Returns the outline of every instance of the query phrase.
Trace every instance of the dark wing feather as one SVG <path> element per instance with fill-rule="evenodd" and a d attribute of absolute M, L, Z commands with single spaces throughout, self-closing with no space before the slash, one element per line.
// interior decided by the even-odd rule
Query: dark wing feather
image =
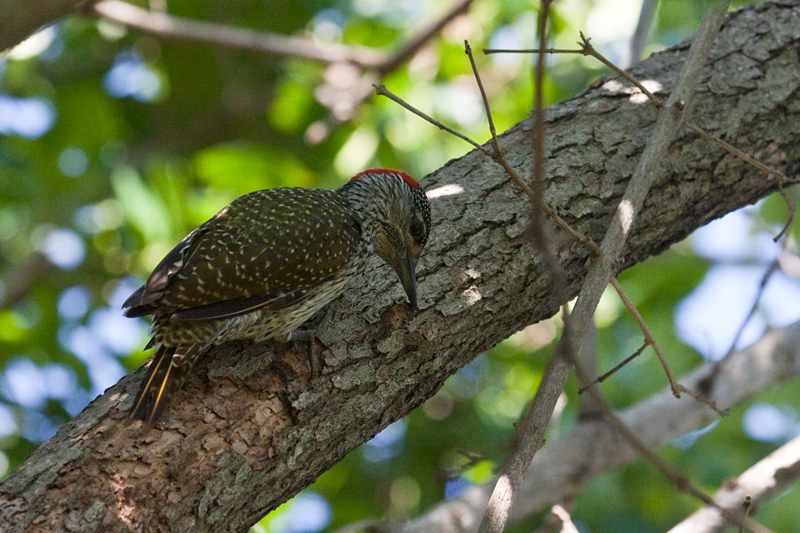
<path fill-rule="evenodd" d="M 169 314 L 174 321 L 207 320 L 234 316 L 267 306 L 277 309 L 298 301 L 317 285 L 332 278 L 347 262 L 358 244 L 361 234 L 358 218 L 346 202 L 336 192 L 316 189 L 283 188 L 256 192 L 239 198 L 191 234 L 168 254 L 156 268 L 144 287 L 133 294 L 126 303 L 126 316 L 139 316 L 156 312 Z"/>
<path fill-rule="evenodd" d="M 198 247 L 197 245 L 202 241 L 202 236 L 215 219 L 213 218 L 193 231 L 177 245 L 163 258 L 150 275 L 145 285 L 136 290 L 123 304 L 124 315 L 128 317 L 138 317 L 151 314 L 159 307 L 158 300 L 163 294 L 172 279 L 183 267 Z"/>
<path fill-rule="evenodd" d="M 243 314 L 254 311 L 263 307 L 267 307 L 272 310 L 277 310 L 299 301 L 308 293 L 303 291 L 296 291 L 289 294 L 278 295 L 272 294 L 238 298 L 175 312 L 170 317 L 170 322 L 180 322 L 210 320 L 234 317 Z"/>

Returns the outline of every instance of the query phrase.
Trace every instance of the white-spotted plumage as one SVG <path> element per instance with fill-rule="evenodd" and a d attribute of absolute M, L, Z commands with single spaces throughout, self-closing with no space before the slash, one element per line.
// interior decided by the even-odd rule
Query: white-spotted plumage
<path fill-rule="evenodd" d="M 430 232 L 430 208 L 424 193 L 406 173 L 384 169 L 372 169 L 362 172 L 336 191 L 304 188 L 282 188 L 253 192 L 234 201 L 178 244 L 155 269 L 145 284 L 124 303 L 126 317 L 153 314 L 150 346 L 157 349 L 128 421 L 142 420 L 148 430 L 162 414 L 171 393 L 178 388 L 196 360 L 212 346 L 233 339 L 283 339 L 341 293 L 349 281 L 362 272 L 369 256 L 376 253 L 395 269 L 412 304 L 416 307 L 416 283 L 414 267 Z"/>

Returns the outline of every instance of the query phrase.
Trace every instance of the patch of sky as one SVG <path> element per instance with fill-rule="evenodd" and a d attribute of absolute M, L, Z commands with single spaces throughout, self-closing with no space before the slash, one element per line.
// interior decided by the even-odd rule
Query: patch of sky
<path fill-rule="evenodd" d="M 473 484 L 465 478 L 461 477 L 456 480 L 446 482 L 444 490 L 444 494 L 445 500 L 451 500 L 463 494 L 465 491 L 473 486 Z"/>
<path fill-rule="evenodd" d="M 490 39 L 488 48 L 497 49 L 501 49 L 518 50 L 523 48 L 523 38 L 515 28 L 509 25 L 503 25 L 495 29 Z M 524 60 L 525 54 L 500 53 L 489 56 L 493 62 L 502 65 L 506 65 L 510 66 L 517 65 Z"/>
<path fill-rule="evenodd" d="M 88 289 L 82 286 L 74 286 L 66 289 L 58 296 L 57 309 L 60 317 L 67 320 L 77 320 L 85 316 L 89 309 L 90 305 L 90 295 Z"/>
<path fill-rule="evenodd" d="M 0 92 L 0 134 L 7 135 L 16 135 L 30 139 L 36 139 L 42 136 L 50 130 L 56 121 L 56 109 L 49 100 L 40 97 L 26 98 L 17 98 Z"/>
<path fill-rule="evenodd" d="M 401 453 L 404 446 L 404 438 L 407 428 L 408 423 L 404 418 L 391 424 L 362 446 L 362 452 L 365 459 L 370 462 L 374 463 L 384 461 L 397 456 Z"/>
<path fill-rule="evenodd" d="M 64 270 L 72 270 L 78 267 L 84 260 L 86 251 L 86 247 L 82 238 L 73 230 L 66 228 L 59 228 L 50 232 L 42 242 L 41 249 L 50 262 Z"/>
<path fill-rule="evenodd" d="M 694 445 L 701 436 L 709 432 L 718 425 L 718 419 L 700 429 L 691 431 L 673 440 L 672 445 L 676 448 L 683 450 L 690 448 Z"/>
<path fill-rule="evenodd" d="M 109 351 L 117 356 L 128 355 L 141 344 L 145 334 L 145 327 L 142 321 L 133 320 L 124 316 L 120 308 L 115 306 L 102 308 L 93 312 L 88 325 L 95 340 L 99 342 Z"/>
<path fill-rule="evenodd" d="M 767 403 L 756 403 L 748 408 L 743 419 L 743 427 L 747 435 L 754 440 L 779 444 L 786 442 L 800 433 L 800 425 L 796 411 L 788 406 L 781 407 Z"/>
<path fill-rule="evenodd" d="M 329 41 L 335 41 L 340 39 L 342 35 L 342 31 L 345 21 L 344 17 L 339 10 L 331 8 L 326 8 L 316 13 L 312 20 L 313 33 L 320 38 Z"/>
<path fill-rule="evenodd" d="M 324 529 L 330 524 L 332 517 L 331 507 L 328 501 L 320 494 L 306 490 L 298 495 L 288 503 L 289 508 L 287 512 L 280 517 L 280 524 L 276 524 L 276 530 L 282 533 L 315 533 Z"/>
<path fill-rule="evenodd" d="M 0 403 L 0 439 L 4 439 L 14 434 L 18 429 L 16 418 L 12 410 L 8 406 L 3 403 Z M 2 476 L 2 468 L 0 468 L 0 476 Z M 0 463 L 2 463 L 2 458 L 0 458 Z"/>
<path fill-rule="evenodd" d="M 703 280 L 677 307 L 675 313 L 675 327 L 679 337 L 707 358 L 717 360 L 725 355 L 755 302 L 765 272 L 780 252 L 781 248 L 767 231 L 757 231 L 746 208 L 729 214 L 697 230 L 692 236 L 690 242 L 697 253 L 716 262 L 707 272 Z M 759 339 L 768 327 L 781 327 L 800 319 L 800 282 L 778 270 L 771 275 L 761 295 L 756 312 L 745 326 L 735 349 L 744 348 Z"/>
<path fill-rule="evenodd" d="M 470 398 L 476 395 L 481 389 L 481 381 L 489 373 L 490 362 L 485 354 L 481 354 L 468 364 L 460 369 L 452 376 L 447 381 L 448 390 L 455 396 L 459 398 Z"/>
<path fill-rule="evenodd" d="M 124 221 L 124 214 L 122 208 L 116 200 L 111 199 L 107 199 L 95 204 L 83 205 L 76 210 L 73 216 L 73 223 L 81 232 L 92 235 L 105 231 L 110 231 L 116 229 L 121 226 Z"/>
<path fill-rule="evenodd" d="M 92 382 L 92 388 L 89 392 L 90 396 L 94 397 L 100 394 L 106 389 L 118 381 L 126 372 L 120 362 L 109 353 L 107 347 L 99 342 L 92 328 L 84 326 L 71 327 L 62 325 L 59 329 L 58 336 L 59 343 L 65 348 L 86 364 L 89 375 Z"/>
<path fill-rule="evenodd" d="M 141 102 L 153 102 L 161 93 L 161 80 L 155 71 L 146 65 L 140 53 L 132 49 L 126 49 L 118 53 L 114 60 L 114 64 L 104 77 L 103 82 L 104 88 L 112 97 L 119 98 L 130 97 Z"/>

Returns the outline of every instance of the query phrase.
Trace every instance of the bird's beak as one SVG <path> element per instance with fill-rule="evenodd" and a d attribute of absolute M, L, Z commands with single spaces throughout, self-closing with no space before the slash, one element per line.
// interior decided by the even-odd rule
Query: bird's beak
<path fill-rule="evenodd" d="M 414 259 L 410 256 L 406 256 L 400 260 L 397 270 L 398 275 L 411 305 L 414 309 L 418 309 L 417 304 L 416 286 L 415 263 Z"/>

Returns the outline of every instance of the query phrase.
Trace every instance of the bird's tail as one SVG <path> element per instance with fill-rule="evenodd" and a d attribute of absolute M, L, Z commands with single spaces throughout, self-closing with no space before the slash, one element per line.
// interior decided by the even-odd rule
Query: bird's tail
<path fill-rule="evenodd" d="M 136 420 L 140 420 L 144 423 L 143 434 L 149 432 L 163 414 L 173 393 L 180 388 L 188 372 L 199 355 L 197 343 L 192 345 L 175 347 L 160 345 L 153 356 L 151 363 L 134 402 L 133 407 L 127 420 L 126 426 Z"/>

